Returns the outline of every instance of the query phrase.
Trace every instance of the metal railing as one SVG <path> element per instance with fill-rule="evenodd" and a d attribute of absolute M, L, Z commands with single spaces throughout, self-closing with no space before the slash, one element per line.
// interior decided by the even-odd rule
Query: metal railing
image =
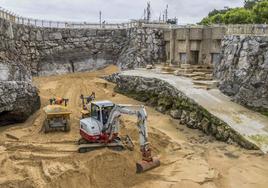
<path fill-rule="evenodd" d="M 36 19 L 23 17 L 1 7 L 0 8 L 0 18 L 7 20 L 13 23 L 25 25 L 38 27 L 57 28 L 90 28 L 111 29 L 131 28 L 138 27 L 163 27 L 168 28 L 169 24 L 158 22 L 160 23 L 154 23 L 156 22 L 150 23 L 144 22 L 140 20 L 136 20 L 128 22 L 122 23 L 101 23 L 77 22 L 73 22 L 53 21 Z"/>

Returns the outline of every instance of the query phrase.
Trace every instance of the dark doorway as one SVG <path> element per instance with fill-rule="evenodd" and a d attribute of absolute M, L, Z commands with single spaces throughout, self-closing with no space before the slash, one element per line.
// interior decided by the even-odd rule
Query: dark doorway
<path fill-rule="evenodd" d="M 199 60 L 199 51 L 191 51 L 191 64 L 198 64 Z"/>

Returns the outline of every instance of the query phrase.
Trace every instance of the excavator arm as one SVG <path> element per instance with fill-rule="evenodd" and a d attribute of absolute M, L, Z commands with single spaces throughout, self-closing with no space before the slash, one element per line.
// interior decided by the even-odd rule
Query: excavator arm
<path fill-rule="evenodd" d="M 137 117 L 137 126 L 139 130 L 140 152 L 141 150 L 142 156 L 142 161 L 137 163 L 136 164 L 137 169 L 137 173 L 143 172 L 150 169 L 154 168 L 160 165 L 160 161 L 156 158 L 151 156 L 151 149 L 148 140 L 148 135 L 146 121 L 147 123 L 147 113 L 144 106 L 142 105 L 115 105 L 110 114 L 106 124 L 104 126 L 103 131 L 109 132 L 110 133 L 110 137 L 112 137 L 113 133 L 118 131 L 119 122 L 119 117 L 123 114 L 132 115 L 136 115 Z"/>

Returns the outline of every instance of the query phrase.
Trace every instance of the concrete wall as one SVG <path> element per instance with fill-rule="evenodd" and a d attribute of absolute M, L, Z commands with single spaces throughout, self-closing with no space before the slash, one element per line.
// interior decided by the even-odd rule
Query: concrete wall
<path fill-rule="evenodd" d="M 164 31 L 164 37 L 166 44 L 167 62 L 173 64 L 180 64 L 184 63 L 195 64 L 203 64 L 218 63 L 214 57 L 218 56 L 221 50 L 221 42 L 225 35 L 237 35 L 235 34 L 244 35 L 268 35 L 268 25 L 229 25 L 227 26 L 208 26 L 210 27 L 202 26 L 184 26 L 184 27 L 168 29 Z M 187 59 L 182 58 L 184 53 Z M 194 57 L 198 55 L 198 58 Z"/>

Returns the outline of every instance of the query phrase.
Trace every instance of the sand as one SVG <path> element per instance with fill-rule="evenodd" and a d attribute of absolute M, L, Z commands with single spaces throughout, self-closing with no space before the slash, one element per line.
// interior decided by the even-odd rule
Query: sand
<path fill-rule="evenodd" d="M 93 90 L 96 94 L 97 100 L 107 99 L 116 103 L 141 104 L 137 101 L 113 92 L 114 85 L 105 81 L 99 77 L 118 71 L 114 65 L 103 70 L 89 73 L 79 73 L 67 75 L 34 78 L 34 82 L 40 92 L 42 107 L 47 106 L 49 97 L 64 97 L 70 99 L 69 106 L 72 112 L 71 119 L 71 129 L 70 133 L 56 132 L 45 134 L 41 131 L 43 122 L 45 118 L 43 110 L 39 110 L 24 123 L 0 128 L 0 187 L 36 188 L 43 187 L 51 188 L 60 187 L 64 188 L 87 187 L 157 187 L 194 187 L 268 187 L 268 157 L 257 151 L 247 151 L 237 146 L 215 141 L 214 139 L 196 130 L 189 129 L 170 117 L 159 113 L 146 105 L 148 114 L 149 138 L 154 155 L 159 157 L 161 161 L 160 167 L 142 174 L 135 174 L 135 162 L 141 159 L 138 142 L 138 131 L 136 127 L 136 117 L 125 116 L 121 117 L 121 135 L 129 134 L 134 141 L 135 147 L 134 151 L 128 151 L 118 152 L 107 149 L 103 149 L 83 154 L 77 153 L 77 141 L 80 137 L 79 132 L 79 122 L 81 106 L 80 94 L 90 95 Z"/>

